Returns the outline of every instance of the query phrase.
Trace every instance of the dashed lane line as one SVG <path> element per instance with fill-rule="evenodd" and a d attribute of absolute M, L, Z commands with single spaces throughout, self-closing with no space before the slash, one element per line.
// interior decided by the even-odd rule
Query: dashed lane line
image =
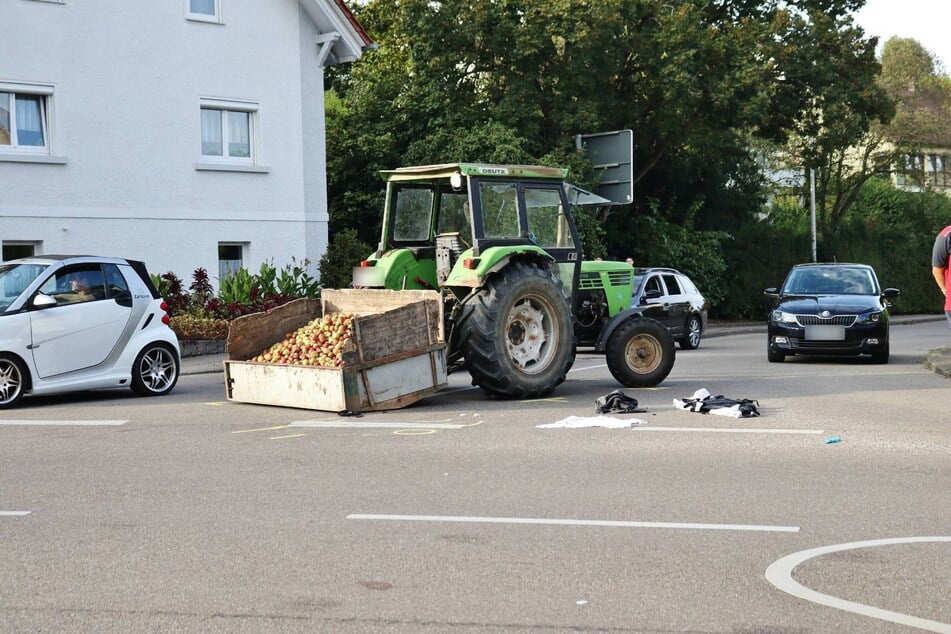
<path fill-rule="evenodd" d="M 825 433 L 824 430 L 794 429 L 772 428 L 736 428 L 694 427 L 653 427 L 649 425 L 637 425 L 630 428 L 635 431 L 678 432 L 719 433 L 748 433 L 771 434 L 796 434 L 817 435 Z"/>
<path fill-rule="evenodd" d="M 281 429 L 286 429 L 289 425 L 280 425 L 278 426 L 274 426 L 262 428 L 249 429 L 241 430 L 236 430 L 229 433 L 236 434 L 249 433 L 253 432 L 270 431 Z"/>
<path fill-rule="evenodd" d="M 797 526 L 780 526 L 733 524 L 682 523 L 660 522 L 563 519 L 461 516 L 419 515 L 362 514 L 350 514 L 345 517 L 352 520 L 400 521 L 423 522 L 472 523 L 573 526 L 600 527 L 686 529 L 703 530 L 748 531 L 773 532 L 797 532 L 801 529 Z"/>
<path fill-rule="evenodd" d="M 426 423 L 422 422 L 403 423 L 399 422 L 375 421 L 335 421 L 295 421 L 289 424 L 288 427 L 315 428 L 359 428 L 404 429 L 424 429 L 428 430 L 435 429 L 460 429 L 471 426 L 473 424 L 460 424 L 441 422 Z"/>
<path fill-rule="evenodd" d="M 15 426 L 21 425 L 26 426 L 120 426 L 130 422 L 127 420 L 18 420 L 11 419 L 7 420 L 0 420 L 0 425 Z"/>
<path fill-rule="evenodd" d="M 31 513 L 30 511 L 0 511 L 0 516 L 7 516 L 18 517 L 27 515 Z"/>

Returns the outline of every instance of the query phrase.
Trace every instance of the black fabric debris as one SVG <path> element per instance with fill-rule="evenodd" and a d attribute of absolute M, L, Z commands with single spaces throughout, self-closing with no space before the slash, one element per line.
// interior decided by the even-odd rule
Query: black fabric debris
<path fill-rule="evenodd" d="M 364 415 L 358 411 L 348 410 L 344 410 L 339 412 L 338 411 L 338 415 L 344 417 L 361 417 Z"/>
<path fill-rule="evenodd" d="M 646 409 L 638 407 L 638 401 L 635 399 L 626 395 L 621 390 L 616 390 L 596 399 L 596 413 L 635 413 L 646 412 Z"/>
<path fill-rule="evenodd" d="M 707 414 L 715 409 L 739 407 L 740 417 L 754 417 L 760 415 L 757 409 L 759 405 L 758 401 L 750 399 L 735 399 L 726 397 L 722 395 L 711 395 L 703 398 L 688 398 L 680 399 L 685 410 Z"/>

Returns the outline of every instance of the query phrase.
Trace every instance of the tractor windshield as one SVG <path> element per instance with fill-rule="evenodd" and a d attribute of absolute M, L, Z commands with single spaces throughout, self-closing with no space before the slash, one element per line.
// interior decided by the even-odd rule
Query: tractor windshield
<path fill-rule="evenodd" d="M 466 241 L 472 240 L 472 229 L 467 190 L 453 190 L 448 184 L 441 186 L 415 184 L 396 187 L 392 211 L 393 240 L 397 243 L 423 243 L 431 240 L 432 215 L 435 209 L 437 215 L 435 230 L 436 235 L 457 234 Z"/>
<path fill-rule="evenodd" d="M 395 201 L 392 210 L 393 239 L 398 242 L 419 242 L 429 240 L 434 197 L 434 192 L 430 186 L 400 186 L 396 191 Z"/>

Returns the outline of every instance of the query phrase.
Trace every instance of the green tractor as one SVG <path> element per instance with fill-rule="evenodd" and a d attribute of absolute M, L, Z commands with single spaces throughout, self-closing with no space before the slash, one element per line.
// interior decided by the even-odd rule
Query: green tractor
<path fill-rule="evenodd" d="M 354 269 L 353 287 L 439 290 L 445 303 L 449 367 L 464 365 L 475 384 L 488 393 L 503 398 L 537 398 L 548 394 L 565 379 L 579 347 L 605 354 L 610 373 L 625 387 L 651 387 L 666 379 L 675 361 L 675 345 L 666 327 L 630 307 L 634 276 L 632 266 L 622 262 L 584 261 L 570 203 L 585 197 L 605 201 L 566 183 L 567 170 L 540 166 L 468 164 L 463 163 L 400 168 L 383 172 L 387 188 L 381 243 L 376 252 Z"/>

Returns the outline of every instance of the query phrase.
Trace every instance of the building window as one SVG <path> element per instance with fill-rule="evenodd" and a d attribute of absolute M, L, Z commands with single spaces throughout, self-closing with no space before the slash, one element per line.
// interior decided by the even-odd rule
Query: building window
<path fill-rule="evenodd" d="M 928 154 L 925 169 L 926 180 L 929 185 L 942 188 L 951 186 L 951 164 L 949 164 L 950 156 L 943 154 Z"/>
<path fill-rule="evenodd" d="M 222 242 L 218 243 L 219 281 L 224 280 L 230 277 L 243 267 L 244 251 L 248 243 L 226 243 Z"/>
<path fill-rule="evenodd" d="M 212 22 L 221 22 L 220 15 L 220 0 L 186 0 L 187 19 L 194 20 Z"/>
<path fill-rule="evenodd" d="M 200 108 L 201 144 L 202 161 L 247 164 L 254 164 L 254 144 L 256 104 L 236 102 L 221 102 L 203 101 Z"/>
<path fill-rule="evenodd" d="M 2 241 L 2 260 L 7 261 L 21 258 L 30 257 L 36 255 L 38 243 L 34 242 Z"/>
<path fill-rule="evenodd" d="M 0 152 L 49 153 L 49 100 L 51 89 L 41 87 L 42 92 L 34 92 L 0 82 Z"/>

